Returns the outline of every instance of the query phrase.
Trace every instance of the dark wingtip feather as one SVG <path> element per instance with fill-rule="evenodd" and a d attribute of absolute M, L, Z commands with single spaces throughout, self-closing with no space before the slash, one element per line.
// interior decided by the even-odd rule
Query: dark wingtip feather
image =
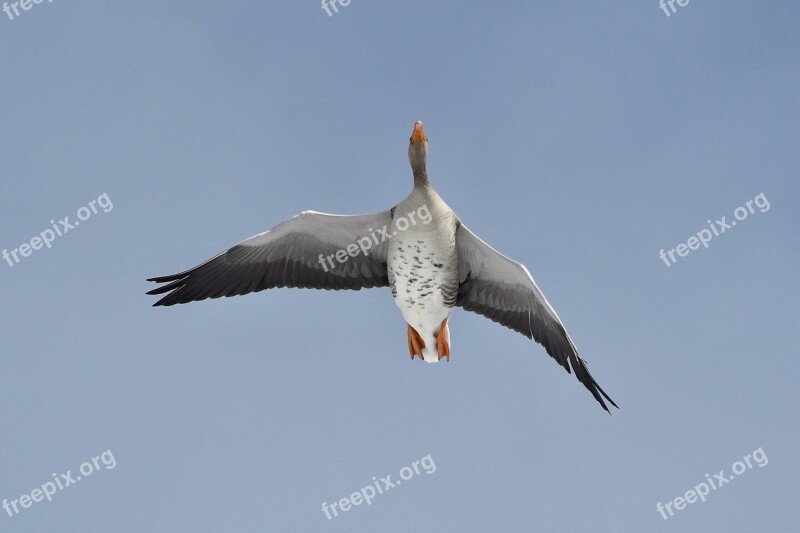
<path fill-rule="evenodd" d="M 163 283 L 177 280 L 181 278 L 186 276 L 187 273 L 180 273 L 182 274 L 177 274 L 165 276 L 150 278 L 146 280 L 150 282 Z"/>
<path fill-rule="evenodd" d="M 151 290 L 146 293 L 148 295 L 159 295 L 179 288 L 183 286 L 185 278 L 181 278 L 171 283 L 166 284 Z"/>
<path fill-rule="evenodd" d="M 186 277 L 186 273 L 172 275 L 152 278 L 149 278 L 148 281 L 165 284 L 146 292 L 147 295 L 153 296 L 170 293 L 158 300 L 152 307 L 169 306 L 179 303 L 172 298 L 179 289 L 183 287 Z"/>
<path fill-rule="evenodd" d="M 606 404 L 604 399 L 619 410 L 619 407 L 602 388 L 593 377 L 589 371 L 585 361 L 576 355 L 576 359 L 571 360 L 572 366 L 574 367 L 576 376 L 584 385 L 603 408 L 606 412 L 611 413 Z"/>

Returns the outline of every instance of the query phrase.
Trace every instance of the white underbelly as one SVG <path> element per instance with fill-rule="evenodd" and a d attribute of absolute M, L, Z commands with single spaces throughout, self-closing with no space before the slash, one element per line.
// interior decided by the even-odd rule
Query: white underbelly
<path fill-rule="evenodd" d="M 425 337 L 434 334 L 443 320 L 450 316 L 452 308 L 445 306 L 441 284 L 434 278 L 426 278 L 433 280 L 421 287 L 419 282 L 425 278 L 417 278 L 416 282 L 409 281 L 416 278 L 400 276 L 395 278 L 395 286 L 396 292 L 395 301 L 407 323 L 413 327 L 421 336 Z"/>
<path fill-rule="evenodd" d="M 433 251 L 428 245 L 415 240 L 392 242 L 388 253 L 387 264 L 395 302 L 407 323 L 416 330 L 425 344 L 424 356 L 426 361 L 434 362 L 439 358 L 435 357 L 436 349 L 436 335 L 443 321 L 451 315 L 452 307 L 445 303 L 444 293 L 449 286 L 452 290 L 457 274 L 451 269 L 447 269 L 447 259 Z"/>

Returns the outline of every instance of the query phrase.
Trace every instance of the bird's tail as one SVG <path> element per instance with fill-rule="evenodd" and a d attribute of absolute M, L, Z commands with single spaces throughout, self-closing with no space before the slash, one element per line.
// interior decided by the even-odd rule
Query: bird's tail
<path fill-rule="evenodd" d="M 422 353 L 424 361 L 428 363 L 436 363 L 439 361 L 439 357 L 437 349 L 436 339 L 431 335 L 430 338 L 422 338 L 425 343 L 425 347 L 422 349 Z"/>
<path fill-rule="evenodd" d="M 428 363 L 436 363 L 445 357 L 449 362 L 450 352 L 450 346 L 449 325 L 445 319 L 438 332 L 422 337 L 425 346 L 422 351 L 424 361 Z"/>

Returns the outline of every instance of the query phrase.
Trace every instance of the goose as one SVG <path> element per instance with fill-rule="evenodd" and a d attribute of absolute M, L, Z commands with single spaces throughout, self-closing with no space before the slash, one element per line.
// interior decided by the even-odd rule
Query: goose
<path fill-rule="evenodd" d="M 334 290 L 388 287 L 407 325 L 408 348 L 412 360 L 417 357 L 430 364 L 451 358 L 451 345 L 448 321 L 454 306 L 477 313 L 538 342 L 551 357 L 569 373 L 574 371 L 577 378 L 608 413 L 606 402 L 618 407 L 593 378 L 558 316 L 535 282 L 525 266 L 499 253 L 470 231 L 432 187 L 427 176 L 428 142 L 422 121 L 414 124 L 408 147 L 408 156 L 413 176 L 413 188 L 409 196 L 391 209 L 370 214 L 350 216 L 304 211 L 268 230 L 249 238 L 195 267 L 177 274 L 148 279 L 161 285 L 146 294 L 163 296 L 153 306 L 169 306 L 208 299 L 241 295 L 278 287 L 289 287 Z"/>

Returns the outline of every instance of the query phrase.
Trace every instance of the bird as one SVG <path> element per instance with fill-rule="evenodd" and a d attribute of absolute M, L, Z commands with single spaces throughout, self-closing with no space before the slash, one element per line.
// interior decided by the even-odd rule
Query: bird
<path fill-rule="evenodd" d="M 432 364 L 451 357 L 451 345 L 448 321 L 455 306 L 476 313 L 534 340 L 569 373 L 573 372 L 604 410 L 610 413 L 606 401 L 619 408 L 592 376 L 561 321 L 525 266 L 497 252 L 467 228 L 431 185 L 427 173 L 429 146 L 423 123 L 416 121 L 407 148 L 413 179 L 413 189 L 407 197 L 391 209 L 363 215 L 341 215 L 304 211 L 270 229 L 249 238 L 195 267 L 180 273 L 147 279 L 160 285 L 146 294 L 163 296 L 153 306 L 169 306 L 208 299 L 236 296 L 279 287 L 342 290 L 388 287 L 405 321 L 410 356 Z"/>

